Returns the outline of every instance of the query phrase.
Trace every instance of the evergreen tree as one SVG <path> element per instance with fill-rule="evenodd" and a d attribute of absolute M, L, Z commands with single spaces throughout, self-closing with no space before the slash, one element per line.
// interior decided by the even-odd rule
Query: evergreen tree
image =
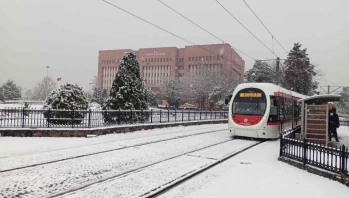
<path fill-rule="evenodd" d="M 285 60 L 285 71 L 283 85 L 286 88 L 297 92 L 306 95 L 312 95 L 313 91 L 317 89 L 318 83 L 312 79 L 318 74 L 315 71 L 315 66 L 309 62 L 310 60 L 306 51 L 308 49 L 301 49 L 301 44 L 295 43 L 293 48 L 288 55 L 287 60 Z"/>
<path fill-rule="evenodd" d="M 87 96 L 83 89 L 77 85 L 72 84 L 68 83 L 61 86 L 55 90 L 52 91 L 48 96 L 44 104 L 44 109 L 48 110 L 43 113 L 48 122 L 55 124 L 72 124 L 74 119 L 74 124 L 79 124 L 82 120 L 87 112 L 84 111 L 87 110 L 88 106 Z M 70 110 L 68 111 L 54 111 L 56 110 Z"/>
<path fill-rule="evenodd" d="M 275 79 L 276 74 L 276 70 L 275 65 L 276 64 L 270 65 L 266 62 L 264 62 L 257 60 L 251 69 L 245 72 L 244 77 L 245 77 L 245 81 L 249 83 L 276 83 L 276 77 Z"/>
<path fill-rule="evenodd" d="M 2 89 L 4 100 L 9 100 L 20 99 L 21 97 L 21 87 L 17 86 L 12 80 L 8 80 L 7 82 L 2 85 Z"/>
<path fill-rule="evenodd" d="M 135 54 L 132 52 L 130 53 L 126 53 L 120 63 L 119 69 L 115 77 L 110 93 L 109 97 L 103 106 L 103 110 L 144 110 L 148 109 L 148 102 L 147 93 L 140 75 L 140 68 L 139 63 Z M 116 112 L 113 113 L 109 111 L 104 114 L 104 118 L 107 123 L 114 122 L 128 122 L 143 121 L 148 117 L 143 114 L 139 113 L 128 114 L 124 115 L 120 115 Z"/>
<path fill-rule="evenodd" d="M 0 89 L 0 101 L 4 101 L 5 99 L 3 94 L 3 90 L 1 86 Z"/>

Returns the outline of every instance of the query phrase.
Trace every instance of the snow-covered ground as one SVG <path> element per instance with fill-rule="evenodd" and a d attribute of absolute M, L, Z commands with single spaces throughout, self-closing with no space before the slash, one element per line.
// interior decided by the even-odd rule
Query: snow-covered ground
<path fill-rule="evenodd" d="M 337 133 L 339 141 L 340 142 L 335 142 L 335 138 L 333 137 L 332 136 L 332 140 L 331 144 L 336 146 L 338 147 L 342 145 L 344 145 L 348 147 L 349 149 L 349 126 L 341 126 L 341 127 L 337 129 Z"/>
<path fill-rule="evenodd" d="M 125 197 L 138 197 L 163 185 L 175 180 L 180 177 L 198 169 L 204 166 L 212 163 L 228 154 L 236 152 L 248 146 L 256 143 L 255 141 L 239 140 L 234 140 L 209 148 L 184 156 L 167 161 L 139 171 L 139 172 L 122 177 L 109 180 L 72 193 L 62 197 L 116 197 L 120 198 Z"/>
<path fill-rule="evenodd" d="M 32 167 L 23 169 L 0 173 L 1 182 L 0 189 L 0 195 L 4 196 L 43 197 L 79 186 L 94 182 L 104 178 L 109 177 L 161 160 L 165 159 L 215 144 L 231 140 L 227 130 L 224 131 L 187 137 L 187 138 L 178 139 L 140 146 L 94 155 L 62 161 L 55 163 Z M 118 143 L 123 144 L 127 144 L 126 140 Z M 153 137 L 157 140 L 157 135 Z M 22 138 L 26 140 L 31 138 Z"/>
<path fill-rule="evenodd" d="M 66 137 L 62 138 L 40 137 L 0 137 L 0 159 L 5 157 L 26 155 L 29 154 L 34 154 L 72 148 L 84 146 L 89 146 L 97 144 L 109 143 L 113 141 L 121 141 L 121 145 L 123 141 L 138 138 L 152 137 L 157 139 L 161 137 L 161 136 L 168 137 L 167 135 L 179 135 L 188 134 L 213 130 L 220 130 L 227 129 L 227 124 L 204 124 L 206 125 L 184 126 L 177 126 L 175 127 L 146 130 L 137 131 L 130 133 L 124 133 L 103 135 L 96 138 L 82 138 Z"/>
<path fill-rule="evenodd" d="M 8 153 L 0 157 L 0 171 L 41 163 L 65 159 L 83 155 L 87 155 L 95 153 L 108 151 L 133 146 L 141 145 L 146 143 L 150 143 L 158 141 L 167 140 L 173 138 L 183 138 L 189 135 L 195 135 L 213 131 L 226 130 L 226 125 L 221 125 L 221 124 L 214 128 L 210 125 L 195 127 L 176 127 L 173 129 L 169 128 L 162 131 L 165 133 L 157 133 L 161 130 L 149 130 L 150 135 L 146 133 L 149 131 L 143 131 L 135 132 L 133 136 L 129 135 L 126 137 L 122 134 L 107 135 L 110 137 L 102 136 L 98 138 L 88 139 L 82 144 L 68 147 L 62 147 L 65 140 L 72 140 L 73 138 L 60 138 L 55 141 L 49 138 L 27 138 L 29 142 L 19 141 L 24 143 L 16 149 L 27 150 L 28 154 L 16 155 L 12 155 Z M 18 140 L 25 140 L 25 138 L 4 138 L 4 146 L 12 144 L 13 145 Z M 37 145 L 37 151 L 32 152 L 24 145 Z M 45 144 L 52 143 L 50 149 L 46 151 Z M 75 143 L 71 141 L 66 141 L 66 144 Z M 144 134 L 141 136 L 137 137 L 140 133 Z M 49 140 L 48 142 L 44 141 L 45 139 Z M 3 150 L 7 150 L 3 146 Z M 77 139 L 82 139 L 80 138 L 74 138 Z"/>
<path fill-rule="evenodd" d="M 348 197 L 349 189 L 342 184 L 304 171 L 277 160 L 279 147 L 279 141 L 273 141 L 264 143 L 230 159 L 220 165 L 213 168 L 188 181 L 160 196 L 162 198 L 179 198 L 183 197 L 194 198 L 210 198 L 214 197 L 225 198 L 237 197 L 256 198 L 293 198 L 297 197 L 316 198 L 330 198 L 328 197 L 344 198 Z"/>
<path fill-rule="evenodd" d="M 45 197 L 87 185 L 92 185 L 62 196 L 65 197 L 137 197 L 209 164 L 222 157 L 235 152 L 256 142 L 247 140 L 232 140 L 228 132 L 226 124 L 207 125 L 158 129 L 122 134 L 115 134 L 91 138 L 24 138 L 0 137 L 0 166 L 9 168 L 73 156 L 128 146 L 132 147 L 43 165 L 0 173 L 0 197 Z M 279 140 L 265 142 L 230 159 L 180 185 L 161 196 L 163 197 L 259 197 L 264 198 L 293 197 L 347 197 L 349 189 L 343 185 L 325 178 L 314 175 L 284 163 L 277 160 L 279 152 Z M 138 144 L 181 136 L 191 134 L 191 136 L 144 145 L 132 146 Z M 122 173 L 145 167 L 137 171 L 118 177 Z M 339 131 L 343 138 L 346 130 L 342 126 Z M 204 134 L 199 133 L 221 129 L 221 131 Z M 100 183 L 92 184 L 98 181 L 104 181 Z M 196 151 L 202 148 L 206 149 Z M 146 166 L 155 163 L 151 166 Z"/>

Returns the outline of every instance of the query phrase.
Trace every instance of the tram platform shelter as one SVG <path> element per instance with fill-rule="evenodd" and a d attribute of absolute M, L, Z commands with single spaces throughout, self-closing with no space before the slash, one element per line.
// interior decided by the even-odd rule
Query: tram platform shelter
<path fill-rule="evenodd" d="M 301 99 L 297 102 L 301 104 L 301 129 L 300 133 L 296 135 L 296 139 L 304 140 L 304 137 L 308 141 L 314 143 L 328 145 L 329 143 L 328 137 L 329 127 L 329 112 L 332 107 L 332 102 L 338 102 L 342 96 L 339 95 L 330 94 L 326 95 L 316 95 Z"/>

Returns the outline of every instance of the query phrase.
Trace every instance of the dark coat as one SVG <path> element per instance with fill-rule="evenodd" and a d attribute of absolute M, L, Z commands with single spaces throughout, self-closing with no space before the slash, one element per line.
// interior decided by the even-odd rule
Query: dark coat
<path fill-rule="evenodd" d="M 329 131 L 332 132 L 337 132 L 337 127 L 338 129 L 340 125 L 339 118 L 338 114 L 335 113 L 331 116 L 329 116 Z"/>

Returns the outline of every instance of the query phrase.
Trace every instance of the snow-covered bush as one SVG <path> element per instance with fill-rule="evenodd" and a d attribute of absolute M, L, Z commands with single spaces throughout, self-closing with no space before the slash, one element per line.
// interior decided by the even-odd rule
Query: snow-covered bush
<path fill-rule="evenodd" d="M 8 80 L 7 82 L 2 85 L 1 89 L 1 93 L 0 99 L 3 100 L 9 100 L 20 99 L 21 97 L 21 87 L 17 86 L 12 80 Z"/>
<path fill-rule="evenodd" d="M 44 115 L 48 122 L 54 124 L 80 124 L 82 121 L 86 113 L 85 111 L 88 107 L 88 103 L 86 93 L 82 89 L 82 88 L 77 85 L 72 84 L 68 83 L 61 86 L 55 90 L 51 92 L 45 102 L 44 107 L 45 110 Z"/>
<path fill-rule="evenodd" d="M 148 109 L 148 99 L 147 92 L 142 81 L 140 74 L 140 67 L 135 54 L 131 52 L 125 54 L 120 64 L 118 72 L 116 74 L 110 93 L 109 97 L 103 106 L 102 110 L 144 110 Z M 148 119 L 148 114 L 143 112 L 144 113 L 121 113 L 114 111 L 104 111 L 103 116 L 104 116 L 104 120 L 107 124 L 112 123 L 125 123 L 140 122 L 144 121 Z"/>

